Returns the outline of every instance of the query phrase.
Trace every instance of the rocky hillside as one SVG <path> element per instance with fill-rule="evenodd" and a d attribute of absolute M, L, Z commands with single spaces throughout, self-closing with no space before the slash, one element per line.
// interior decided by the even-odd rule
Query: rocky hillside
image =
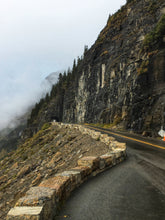
<path fill-rule="evenodd" d="M 0 219 L 4 219 L 7 213 L 15 204 L 18 199 L 23 196 L 30 187 L 38 185 L 41 181 L 53 176 L 58 173 L 77 166 L 77 160 L 85 156 L 99 156 L 108 153 L 112 153 L 113 150 L 118 147 L 124 147 L 125 149 L 125 144 L 120 143 L 116 142 L 113 138 L 88 130 L 81 126 L 73 125 L 62 125 L 55 123 L 52 125 L 48 123 L 43 125 L 42 129 L 31 138 L 27 140 L 24 144 L 19 146 L 15 151 L 11 152 L 4 158 L 0 162 Z"/>
<path fill-rule="evenodd" d="M 99 35 L 94 45 L 89 49 L 85 48 L 83 57 L 74 62 L 73 69 L 62 75 L 60 75 L 58 83 L 54 85 L 51 93 L 47 95 L 45 99 L 41 100 L 32 111 L 31 117 L 28 122 L 28 127 L 24 133 L 24 137 L 30 136 L 43 126 L 45 122 L 54 120 L 68 122 L 87 123 L 95 123 L 120 124 L 122 128 L 149 135 L 156 135 L 161 126 L 165 124 L 165 4 L 164 0 L 129 0 L 120 10 L 109 18 L 105 27 Z"/>

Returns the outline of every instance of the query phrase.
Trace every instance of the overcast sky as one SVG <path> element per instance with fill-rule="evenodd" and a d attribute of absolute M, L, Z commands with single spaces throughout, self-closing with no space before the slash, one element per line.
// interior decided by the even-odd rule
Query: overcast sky
<path fill-rule="evenodd" d="M 37 99 L 40 93 L 40 83 L 49 73 L 69 68 L 67 67 L 72 65 L 74 57 L 75 58 L 82 55 L 85 45 L 91 46 L 95 41 L 100 32 L 106 24 L 109 14 L 115 13 L 121 6 L 125 4 L 126 0 L 54 0 L 0 0 L 0 28 L 1 32 L 0 37 L 0 119 L 0 128 L 6 126 L 10 119 L 23 112 L 30 103 L 34 103 Z"/>

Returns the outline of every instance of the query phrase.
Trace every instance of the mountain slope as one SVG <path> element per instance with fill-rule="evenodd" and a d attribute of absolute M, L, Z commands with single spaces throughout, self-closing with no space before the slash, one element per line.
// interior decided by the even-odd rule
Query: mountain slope
<path fill-rule="evenodd" d="M 97 122 L 114 124 L 119 123 L 125 129 L 129 129 L 140 133 L 144 132 L 150 135 L 156 135 L 161 126 L 165 123 L 165 62 L 165 5 L 164 0 L 131 0 L 115 14 L 109 17 L 107 24 L 98 37 L 95 43 L 89 50 L 85 48 L 83 57 L 74 62 L 73 69 L 66 74 L 60 76 L 58 83 L 53 88 L 51 94 L 41 101 L 33 110 L 26 130 L 24 134 L 25 137 L 34 133 L 46 122 L 54 119 L 58 121 L 85 123 L 83 122 L 95 123 Z"/>
<path fill-rule="evenodd" d="M 92 138 L 89 134 L 83 134 L 76 126 L 72 126 L 53 125 L 46 123 L 39 132 L 32 137 L 28 139 L 25 143 L 19 146 L 16 150 L 9 153 L 4 159 L 0 160 L 0 219 L 6 219 L 7 212 L 13 207 L 14 207 L 18 199 L 24 195 L 31 186 L 36 186 L 43 180 L 56 175 L 56 174 L 61 172 L 72 168 L 77 166 L 77 160 L 85 156 L 99 156 L 111 151 L 116 145 L 117 148 L 117 143 L 114 138 L 111 138 L 111 142 L 109 144 L 106 144 L 100 140 Z"/>

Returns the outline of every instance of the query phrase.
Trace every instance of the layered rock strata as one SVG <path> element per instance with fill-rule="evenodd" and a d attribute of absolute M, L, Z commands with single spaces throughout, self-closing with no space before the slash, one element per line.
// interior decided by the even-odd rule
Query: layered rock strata
<path fill-rule="evenodd" d="M 29 131 L 34 132 L 44 123 L 51 120 L 53 118 L 63 122 L 84 123 L 109 123 L 114 125 L 119 124 L 124 128 L 148 135 L 157 135 L 157 131 L 159 131 L 161 126 L 165 126 L 165 33 L 165 27 L 164 23 L 165 17 L 165 5 L 164 0 L 131 0 L 116 13 L 109 17 L 107 24 L 92 47 L 85 53 L 83 58 L 76 69 L 75 77 L 70 86 L 66 88 L 62 95 L 61 94 L 56 96 L 40 110 L 40 114 L 35 117 L 29 125 Z"/>

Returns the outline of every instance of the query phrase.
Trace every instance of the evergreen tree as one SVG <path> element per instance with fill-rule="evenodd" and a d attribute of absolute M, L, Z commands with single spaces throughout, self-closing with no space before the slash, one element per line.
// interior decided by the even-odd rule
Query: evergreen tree
<path fill-rule="evenodd" d="M 88 45 L 85 45 L 84 48 L 84 57 L 85 55 L 88 50 Z"/>

